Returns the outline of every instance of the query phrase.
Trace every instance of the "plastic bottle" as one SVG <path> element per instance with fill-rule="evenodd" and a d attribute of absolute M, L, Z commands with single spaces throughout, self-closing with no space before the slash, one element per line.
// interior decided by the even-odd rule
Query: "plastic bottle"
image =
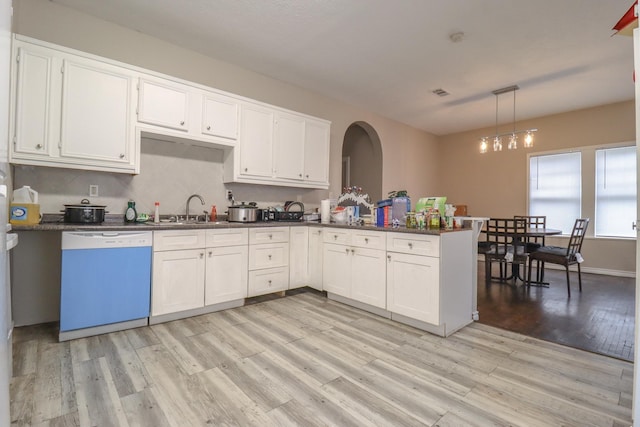
<path fill-rule="evenodd" d="M 160 206 L 159 202 L 155 202 L 154 220 L 154 223 L 159 223 L 160 221 L 159 204 Z"/>
<path fill-rule="evenodd" d="M 129 201 L 125 213 L 125 222 L 135 222 L 137 218 L 137 212 L 135 208 L 135 202 L 133 201 Z"/>
<path fill-rule="evenodd" d="M 210 216 L 210 221 L 215 222 L 213 221 L 217 221 L 217 215 L 216 206 L 212 204 Z"/>
<path fill-rule="evenodd" d="M 38 192 L 34 190 L 29 186 L 24 186 L 20 188 L 13 191 L 13 202 L 19 203 L 23 203 L 38 204 Z"/>

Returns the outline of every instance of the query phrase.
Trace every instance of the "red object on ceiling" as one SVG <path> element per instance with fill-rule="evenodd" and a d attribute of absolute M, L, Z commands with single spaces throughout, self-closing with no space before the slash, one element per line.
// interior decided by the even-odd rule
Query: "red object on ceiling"
<path fill-rule="evenodd" d="M 614 35 L 617 34 L 627 35 L 631 36 L 634 28 L 638 28 L 638 16 L 637 14 L 638 0 L 636 0 L 629 9 L 616 24 L 613 28 L 616 32 Z"/>

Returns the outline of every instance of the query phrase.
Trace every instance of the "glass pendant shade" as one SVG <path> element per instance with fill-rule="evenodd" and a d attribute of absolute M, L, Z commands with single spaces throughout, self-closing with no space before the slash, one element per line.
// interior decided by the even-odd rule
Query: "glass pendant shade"
<path fill-rule="evenodd" d="M 501 137 L 497 136 L 494 138 L 493 145 L 493 150 L 496 151 L 502 151 L 502 141 Z"/>
<path fill-rule="evenodd" d="M 517 149 L 517 136 L 514 132 L 513 134 L 511 134 L 509 138 L 508 149 L 511 150 Z"/>
<path fill-rule="evenodd" d="M 487 138 L 485 137 L 483 138 L 482 138 L 480 146 L 480 153 L 484 154 L 485 153 L 488 151 L 488 145 Z"/>

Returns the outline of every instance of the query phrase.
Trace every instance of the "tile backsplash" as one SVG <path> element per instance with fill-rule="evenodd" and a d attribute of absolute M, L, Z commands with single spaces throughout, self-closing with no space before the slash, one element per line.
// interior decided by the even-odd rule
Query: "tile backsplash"
<path fill-rule="evenodd" d="M 320 199 L 327 197 L 327 191 L 271 186 L 223 183 L 223 150 L 144 138 L 141 142 L 141 174 L 135 175 L 58 168 L 15 165 L 14 170 L 14 189 L 28 184 L 39 193 L 39 201 L 42 213 L 59 213 L 66 204 L 76 204 L 86 197 L 93 204 L 106 205 L 106 212 L 113 214 L 124 213 L 128 200 L 135 200 L 138 212 L 154 213 L 154 202 L 159 201 L 161 214 L 185 214 L 186 200 L 192 194 L 200 194 L 206 203 L 203 207 L 198 199 L 191 201 L 190 212 L 199 214 L 216 204 L 218 213 L 223 213 L 229 204 L 225 197 L 225 189 L 232 189 L 236 201 L 255 201 L 261 207 L 283 204 L 287 200 L 302 201 L 307 209 L 318 207 Z M 98 185 L 99 197 L 89 197 L 89 185 Z"/>

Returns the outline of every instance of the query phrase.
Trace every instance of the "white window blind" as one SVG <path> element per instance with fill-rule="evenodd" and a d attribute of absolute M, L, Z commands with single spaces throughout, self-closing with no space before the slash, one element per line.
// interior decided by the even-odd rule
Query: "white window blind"
<path fill-rule="evenodd" d="M 594 232 L 596 236 L 621 237 L 635 237 L 636 233 L 632 228 L 632 224 L 636 219 L 636 147 L 625 147 L 596 150 L 596 187 L 595 228 Z"/>
<path fill-rule="evenodd" d="M 529 215 L 543 215 L 547 216 L 546 223 L 548 227 L 561 229 L 564 234 L 570 234 L 575 221 L 581 214 L 581 152 L 576 152 L 558 154 L 534 156 L 530 156 L 529 183 Z"/>

